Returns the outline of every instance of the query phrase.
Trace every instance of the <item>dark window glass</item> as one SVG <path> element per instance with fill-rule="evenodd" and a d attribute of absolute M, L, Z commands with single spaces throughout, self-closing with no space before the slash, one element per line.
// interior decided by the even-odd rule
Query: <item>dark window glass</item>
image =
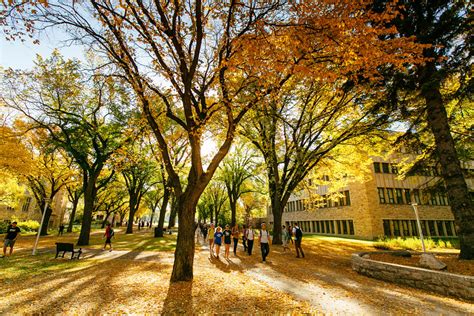
<path fill-rule="evenodd" d="M 413 236 L 417 236 L 419 235 L 418 230 L 417 224 L 416 220 L 411 220 L 410 223 L 411 223 L 412 233 Z"/>
<path fill-rule="evenodd" d="M 328 198 L 328 207 L 332 207 L 333 205 L 332 200 L 329 196 Z"/>
<path fill-rule="evenodd" d="M 325 228 L 324 221 L 321 221 L 321 233 L 326 233 Z"/>
<path fill-rule="evenodd" d="M 347 189 L 346 191 L 344 191 L 346 201 L 346 205 L 349 205 L 347 206 L 351 205 L 350 197 L 350 193 Z"/>
<path fill-rule="evenodd" d="M 387 163 L 382 163 L 382 169 L 383 173 L 390 173 L 389 164 Z"/>
<path fill-rule="evenodd" d="M 406 189 L 404 190 L 405 194 L 405 198 L 406 204 L 410 204 L 411 203 L 411 199 L 410 190 L 408 189 Z"/>
<path fill-rule="evenodd" d="M 346 235 L 348 234 L 347 223 L 347 221 L 345 220 L 342 221 L 343 230 L 343 234 Z"/>
<path fill-rule="evenodd" d="M 337 229 L 337 233 L 340 234 L 341 234 L 341 222 L 342 221 L 338 220 L 336 222 Z"/>
<path fill-rule="evenodd" d="M 398 174 L 398 166 L 395 164 L 391 164 L 391 173 L 394 174 Z"/>
<path fill-rule="evenodd" d="M 374 162 L 373 165 L 374 165 L 374 169 L 375 173 L 381 173 L 380 163 L 378 162 Z"/>
<path fill-rule="evenodd" d="M 344 201 L 344 197 L 340 197 L 339 200 L 339 202 L 340 206 L 344 206 L 345 205 Z"/>
<path fill-rule="evenodd" d="M 443 228 L 443 222 L 441 221 L 436 221 L 436 223 L 438 231 L 438 235 L 440 236 L 444 236 L 446 235 Z"/>
<path fill-rule="evenodd" d="M 426 221 L 425 220 L 421 220 L 420 223 L 422 230 L 423 235 L 426 236 L 427 236 L 426 223 Z"/>
<path fill-rule="evenodd" d="M 404 220 L 400 222 L 402 222 L 403 235 L 406 236 L 410 236 L 409 228 L 409 224 L 408 220 Z"/>
<path fill-rule="evenodd" d="M 383 220 L 383 225 L 384 235 L 388 237 L 392 236 L 391 235 L 390 226 L 390 221 L 388 220 Z"/>
<path fill-rule="evenodd" d="M 397 236 L 401 236 L 400 232 L 400 228 L 399 221 L 397 220 L 392 220 L 394 232 L 394 236 L 399 237 Z"/>
<path fill-rule="evenodd" d="M 428 223 L 429 230 L 430 236 L 437 236 L 436 233 L 435 228 L 435 224 L 433 220 L 429 220 Z"/>
<path fill-rule="evenodd" d="M 401 204 L 405 203 L 403 201 L 403 193 L 402 189 L 397 189 L 399 188 L 395 189 L 396 197 L 396 202 L 397 204 Z"/>
<path fill-rule="evenodd" d="M 386 202 L 384 191 L 385 191 L 384 188 L 378 188 L 379 201 L 381 204 L 385 204 Z"/>
<path fill-rule="evenodd" d="M 326 229 L 326 233 L 329 234 L 330 232 L 330 225 L 329 221 L 325 221 Z"/>
<path fill-rule="evenodd" d="M 452 230 L 451 223 L 450 221 L 445 221 L 446 231 L 447 236 L 452 236 L 454 235 Z"/>
<path fill-rule="evenodd" d="M 430 194 L 430 204 L 433 205 L 438 205 L 437 199 L 436 196 L 437 194 L 433 192 L 431 193 Z"/>
<path fill-rule="evenodd" d="M 354 225 L 352 220 L 349 220 L 349 233 L 350 235 L 354 235 L 355 234 L 354 231 Z"/>
<path fill-rule="evenodd" d="M 331 234 L 334 234 L 335 233 L 334 226 L 334 221 L 330 221 L 330 228 Z"/>
<path fill-rule="evenodd" d="M 321 232 L 320 227 L 320 222 L 318 221 L 316 221 L 316 232 L 319 233 Z"/>
<path fill-rule="evenodd" d="M 387 191 L 388 203 L 390 204 L 394 204 L 395 202 L 394 194 L 394 190 L 392 188 L 388 188 L 386 189 Z"/>

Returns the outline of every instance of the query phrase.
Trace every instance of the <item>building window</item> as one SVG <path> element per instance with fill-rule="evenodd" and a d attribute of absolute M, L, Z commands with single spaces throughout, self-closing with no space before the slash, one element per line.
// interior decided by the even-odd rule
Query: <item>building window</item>
<path fill-rule="evenodd" d="M 374 165 L 374 169 L 375 173 L 381 173 L 380 163 L 378 162 L 374 162 L 373 165 Z"/>
<path fill-rule="evenodd" d="M 349 233 L 350 235 L 354 235 L 355 234 L 353 221 L 351 220 L 349 220 Z"/>
<path fill-rule="evenodd" d="M 405 194 L 405 198 L 406 204 L 411 204 L 411 200 L 410 189 L 406 189 L 404 190 Z"/>
<path fill-rule="evenodd" d="M 396 188 L 398 189 L 395 189 L 396 196 L 396 200 L 397 204 L 402 204 L 404 203 L 403 198 L 403 193 L 402 189 Z"/>
<path fill-rule="evenodd" d="M 443 221 L 436 221 L 436 223 L 438 231 L 438 235 L 441 236 L 446 236 L 445 232 L 444 231 L 443 225 Z"/>
<path fill-rule="evenodd" d="M 391 164 L 391 172 L 394 174 L 398 174 L 398 166 L 395 164 Z"/>
<path fill-rule="evenodd" d="M 316 221 L 316 232 L 318 233 L 322 232 L 320 230 L 320 225 L 319 221 Z"/>
<path fill-rule="evenodd" d="M 428 223 L 428 225 L 430 236 L 437 236 L 435 228 L 435 224 L 433 220 L 429 220 Z"/>
<path fill-rule="evenodd" d="M 384 194 L 385 189 L 380 187 L 378 188 L 379 202 L 382 204 L 386 204 L 385 193 Z"/>
<path fill-rule="evenodd" d="M 388 237 L 392 235 L 391 233 L 390 226 L 390 221 L 388 220 L 383 220 L 383 225 L 384 235 Z"/>
<path fill-rule="evenodd" d="M 341 234 L 341 221 L 339 220 L 336 221 L 337 233 L 340 234 Z"/>
<path fill-rule="evenodd" d="M 402 223 L 402 227 L 403 235 L 406 236 L 410 236 L 408 220 L 402 220 L 401 223 Z"/>
<path fill-rule="evenodd" d="M 413 197 L 415 201 L 418 205 L 421 205 L 420 193 L 419 189 L 413 189 Z"/>
<path fill-rule="evenodd" d="M 392 188 L 388 188 L 386 189 L 387 191 L 388 202 L 389 204 L 393 204 L 395 203 L 394 192 Z"/>
<path fill-rule="evenodd" d="M 324 221 L 320 221 L 321 225 L 321 233 L 324 233 L 322 234 L 326 233 L 325 228 Z"/>
<path fill-rule="evenodd" d="M 328 235 L 331 231 L 330 230 L 330 225 L 329 221 L 325 221 L 326 228 L 326 232 Z"/>
<path fill-rule="evenodd" d="M 398 237 L 401 236 L 400 232 L 400 228 L 399 221 L 397 220 L 393 220 L 392 222 L 393 224 L 393 228 L 394 236 Z"/>
<path fill-rule="evenodd" d="M 335 233 L 334 226 L 334 221 L 331 220 L 330 223 L 331 234 L 334 234 Z"/>
<path fill-rule="evenodd" d="M 433 205 L 438 205 L 437 197 L 436 196 L 437 194 L 433 192 L 431 193 L 430 194 L 430 204 Z"/>
<path fill-rule="evenodd" d="M 418 236 L 419 234 L 418 230 L 417 221 L 415 220 L 411 220 L 410 222 L 412 231 L 412 235 L 414 236 Z"/>
<path fill-rule="evenodd" d="M 351 205 L 350 194 L 349 190 L 347 190 L 345 191 L 344 192 L 346 205 L 349 206 Z"/>
<path fill-rule="evenodd" d="M 445 221 L 446 232 L 447 236 L 454 236 L 452 229 L 451 223 L 453 223 L 449 221 Z"/>
<path fill-rule="evenodd" d="M 389 164 L 387 163 L 382 163 L 382 169 L 383 173 L 388 173 L 386 174 L 390 173 Z"/>
<path fill-rule="evenodd" d="M 342 221 L 343 230 L 343 234 L 346 235 L 348 234 L 347 223 L 347 221 L 345 220 Z"/>

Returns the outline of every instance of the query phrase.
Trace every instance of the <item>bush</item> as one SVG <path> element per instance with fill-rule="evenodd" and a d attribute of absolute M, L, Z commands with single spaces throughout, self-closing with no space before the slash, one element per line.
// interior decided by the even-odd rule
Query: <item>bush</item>
<path fill-rule="evenodd" d="M 17 225 L 23 232 L 37 232 L 40 226 L 40 223 L 36 221 L 32 220 L 28 220 L 26 221 L 19 221 Z"/>
<path fill-rule="evenodd" d="M 395 238 L 389 238 L 385 237 L 380 237 L 374 242 L 374 247 L 378 249 L 389 250 L 397 249 L 414 250 L 421 250 L 422 248 L 420 239 L 416 237 L 403 238 L 399 237 Z M 425 238 L 424 241 L 426 250 L 437 249 L 450 249 L 459 248 L 459 243 L 457 239 L 439 239 Z"/>

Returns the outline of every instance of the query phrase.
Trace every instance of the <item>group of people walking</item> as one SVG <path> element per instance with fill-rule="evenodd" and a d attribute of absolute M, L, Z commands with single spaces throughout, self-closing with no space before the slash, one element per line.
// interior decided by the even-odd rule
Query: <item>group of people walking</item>
<path fill-rule="evenodd" d="M 267 257 L 270 252 L 270 244 L 273 238 L 267 229 L 266 223 L 262 223 L 260 229 L 256 230 L 250 224 L 248 227 L 244 224 L 241 229 L 237 224 L 231 228 L 227 224 L 223 230 L 221 226 L 216 227 L 212 222 L 209 226 L 201 225 L 197 227 L 197 236 L 202 235 L 204 240 L 208 240 L 209 246 L 210 256 L 219 258 L 220 254 L 220 250 L 223 244 L 225 248 L 224 253 L 224 258 L 229 259 L 230 248 L 233 242 L 233 254 L 237 255 L 237 247 L 240 239 L 242 243 L 245 252 L 250 256 L 252 253 L 255 240 L 257 240 L 261 250 L 262 262 L 266 262 Z M 301 247 L 301 243 L 303 232 L 297 224 L 292 228 L 290 225 L 287 229 L 284 225 L 282 228 L 282 239 L 284 252 L 289 249 L 288 245 L 290 241 L 295 244 L 296 253 L 298 258 L 304 258 L 304 253 Z"/>

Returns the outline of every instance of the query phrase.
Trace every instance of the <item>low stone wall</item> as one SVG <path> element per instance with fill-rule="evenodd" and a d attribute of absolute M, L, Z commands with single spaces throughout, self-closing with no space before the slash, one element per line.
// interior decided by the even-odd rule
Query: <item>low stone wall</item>
<path fill-rule="evenodd" d="M 363 252 L 365 253 L 356 253 L 352 255 L 352 268 L 359 273 L 374 278 L 406 285 L 413 287 L 435 292 L 440 294 L 464 299 L 474 301 L 474 277 L 443 272 L 408 266 L 377 261 L 362 257 L 367 254 L 370 256 L 371 252 Z M 372 252 L 374 254 L 383 252 Z"/>

